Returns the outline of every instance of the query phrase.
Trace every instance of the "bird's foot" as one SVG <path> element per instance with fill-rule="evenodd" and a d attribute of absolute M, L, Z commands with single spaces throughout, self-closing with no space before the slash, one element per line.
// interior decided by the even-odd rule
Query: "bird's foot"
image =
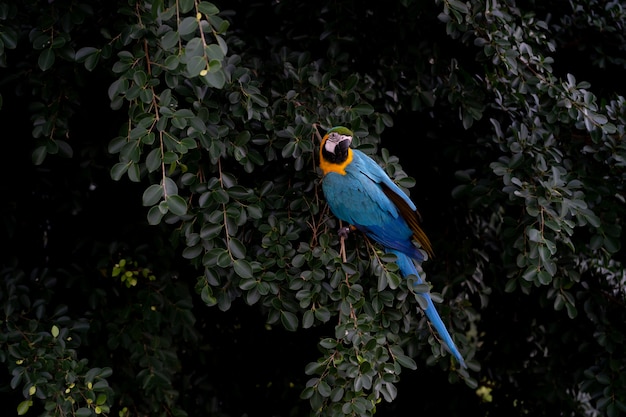
<path fill-rule="evenodd" d="M 338 234 L 341 239 L 344 239 L 348 237 L 350 230 L 350 228 L 348 227 L 342 227 L 338 230 Z"/>
<path fill-rule="evenodd" d="M 346 239 L 351 231 L 354 231 L 356 228 L 353 226 L 345 226 L 347 227 L 342 227 L 338 230 L 338 234 L 341 239 Z"/>

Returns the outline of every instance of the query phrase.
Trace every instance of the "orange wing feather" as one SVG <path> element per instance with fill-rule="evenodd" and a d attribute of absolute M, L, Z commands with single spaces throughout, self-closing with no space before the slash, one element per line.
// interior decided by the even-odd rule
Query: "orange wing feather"
<path fill-rule="evenodd" d="M 399 210 L 400 214 L 405 220 L 410 228 L 413 232 L 413 237 L 428 254 L 431 259 L 435 256 L 430 241 L 425 233 L 419 225 L 421 218 L 420 214 L 409 206 L 403 198 L 383 184 L 381 184 L 384 193 L 395 205 Z"/>

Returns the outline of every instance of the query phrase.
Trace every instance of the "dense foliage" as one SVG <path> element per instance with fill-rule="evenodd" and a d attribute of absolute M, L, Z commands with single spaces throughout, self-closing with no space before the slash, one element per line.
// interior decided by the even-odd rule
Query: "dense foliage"
<path fill-rule="evenodd" d="M 626 11 L 619 1 L 576 0 L 552 2 L 477 1 L 319 2 L 278 1 L 261 3 L 176 0 L 112 2 L 67 0 L 40 3 L 9 1 L 0 4 L 1 119 L 5 128 L 6 177 L 1 186 L 3 250 L 0 295 L 4 316 L 0 336 L 1 396 L 4 409 L 19 415 L 325 415 L 439 414 L 613 416 L 626 412 L 626 303 L 623 237 L 626 173 L 626 91 L 619 81 L 626 68 Z M 470 368 L 458 369 L 424 319 L 412 286 L 399 276 L 394 261 L 356 232 L 342 243 L 318 185 L 317 146 L 325 129 L 342 124 L 356 132 L 354 144 L 374 157 L 417 203 L 437 256 L 422 265 L 441 313 Z"/>

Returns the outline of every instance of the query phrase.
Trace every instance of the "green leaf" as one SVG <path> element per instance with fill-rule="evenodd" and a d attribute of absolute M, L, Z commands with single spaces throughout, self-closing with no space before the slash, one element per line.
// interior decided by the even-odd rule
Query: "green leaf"
<path fill-rule="evenodd" d="M 133 82 L 137 85 L 141 87 L 144 87 L 147 82 L 148 78 L 147 73 L 141 70 L 138 70 L 133 73 Z M 148 118 L 148 125 L 152 123 L 151 122 L 152 118 Z M 143 123 L 143 118 L 142 121 Z"/>
<path fill-rule="evenodd" d="M 108 382 L 106 380 L 102 379 L 93 384 L 92 389 L 97 392 L 100 391 L 102 391 L 108 388 L 109 386 Z"/>
<path fill-rule="evenodd" d="M 410 370 L 415 370 L 417 369 L 417 365 L 415 361 L 411 358 L 405 355 L 396 355 L 395 358 L 400 365 L 405 368 L 412 369 Z"/>
<path fill-rule="evenodd" d="M 179 32 L 175 31 L 172 30 L 165 33 L 161 38 L 161 47 L 165 50 L 169 50 L 175 48 L 178 44 L 180 39 Z"/>
<path fill-rule="evenodd" d="M 128 177 L 131 181 L 136 182 L 140 182 L 140 168 L 138 163 L 130 162 L 127 172 L 128 173 Z"/>
<path fill-rule="evenodd" d="M 150 225 L 158 225 L 161 221 L 164 215 L 160 209 L 159 206 L 154 206 L 148 211 L 147 220 Z"/>
<path fill-rule="evenodd" d="M 569 318 L 572 319 L 576 318 L 576 317 L 578 313 L 577 308 L 576 309 L 575 305 L 571 304 L 567 303 L 569 304 L 566 304 L 566 308 L 568 315 Z"/>
<path fill-rule="evenodd" d="M 190 59 L 195 56 L 204 56 L 204 51 L 202 39 L 197 37 L 188 41 L 186 45 L 184 53 L 185 59 L 189 60 Z"/>
<path fill-rule="evenodd" d="M 428 284 L 424 283 L 419 283 L 421 284 L 415 284 L 414 283 L 413 288 L 416 293 L 422 293 L 422 294 L 431 292 L 430 291 L 430 287 Z"/>
<path fill-rule="evenodd" d="M 235 238 L 230 238 L 228 242 L 228 246 L 234 258 L 241 259 L 245 258 L 246 254 L 246 248 L 241 241 Z"/>
<path fill-rule="evenodd" d="M 369 104 L 365 103 L 362 103 L 351 107 L 352 111 L 361 116 L 365 115 L 369 115 L 373 113 L 374 111 L 374 107 Z"/>
<path fill-rule="evenodd" d="M 178 216 L 184 216 L 187 212 L 187 204 L 185 200 L 181 196 L 177 195 L 169 195 L 166 199 L 167 206 L 170 211 L 174 214 Z"/>
<path fill-rule="evenodd" d="M 151 206 L 158 203 L 163 197 L 163 187 L 159 184 L 153 184 L 148 187 L 144 192 L 142 198 L 142 202 L 144 206 Z"/>
<path fill-rule="evenodd" d="M 198 22 L 195 16 L 191 16 L 184 18 L 180 23 L 178 27 L 178 31 L 181 36 L 184 36 L 189 34 L 195 31 L 198 27 Z"/>
<path fill-rule="evenodd" d="M 102 367 L 98 376 L 101 378 L 107 378 L 113 375 L 113 369 L 109 367 Z"/>
<path fill-rule="evenodd" d="M 475 378 L 469 377 L 465 377 L 464 379 L 466 384 L 470 389 L 475 390 L 478 386 L 478 382 Z"/>
<path fill-rule="evenodd" d="M 26 400 L 21 402 L 20 402 L 17 407 L 17 414 L 20 415 L 24 415 L 28 412 L 29 408 L 33 405 L 33 401 L 31 400 Z"/>
<path fill-rule="evenodd" d="M 47 150 L 46 146 L 40 146 L 36 148 L 35 149 L 32 154 L 32 158 L 31 158 L 34 165 L 41 165 L 44 161 L 47 155 Z"/>
<path fill-rule="evenodd" d="M 243 259 L 237 259 L 233 261 L 233 268 L 236 274 L 242 278 L 247 279 L 253 277 L 253 270 L 250 264 L 247 260 Z"/>
<path fill-rule="evenodd" d="M 552 276 L 548 271 L 544 270 L 540 270 L 537 274 L 538 279 L 541 284 L 545 285 L 549 284 L 552 280 Z"/>
<path fill-rule="evenodd" d="M 129 135 L 129 139 L 133 141 L 137 140 L 144 136 L 148 133 L 148 129 L 146 127 L 142 126 L 137 126 L 130 131 Z M 132 145 L 131 147 L 128 147 L 128 149 L 133 149 Z"/>
<path fill-rule="evenodd" d="M 74 415 L 77 417 L 91 417 L 93 414 L 92 410 L 90 408 L 84 407 L 80 407 L 82 408 L 77 409 Z"/>
<path fill-rule="evenodd" d="M 319 374 L 324 371 L 324 365 L 319 363 L 320 362 L 310 362 L 305 365 L 304 371 L 306 375 L 310 375 Z"/>
<path fill-rule="evenodd" d="M 222 61 L 224 58 L 224 52 L 219 45 L 215 44 L 209 44 L 205 49 L 206 54 L 209 60 L 213 60 Z"/>
<path fill-rule="evenodd" d="M 458 0 L 448 0 L 448 5 L 449 3 L 450 7 L 462 13 L 466 14 L 468 13 L 468 9 L 466 4 Z"/>
<path fill-rule="evenodd" d="M 390 383 L 389 383 L 382 385 L 381 391 L 384 397 L 387 402 L 392 402 L 397 396 L 397 389 L 394 384 Z"/>
<path fill-rule="evenodd" d="M 209 2 L 203 1 L 201 1 L 198 5 L 198 10 L 202 13 L 208 16 L 215 15 L 217 15 L 220 11 L 215 5 Z"/>
<path fill-rule="evenodd" d="M 178 55 L 169 55 L 165 60 L 164 64 L 167 70 L 174 72 L 178 67 L 181 61 Z"/>
<path fill-rule="evenodd" d="M 313 395 L 315 392 L 315 390 L 313 386 L 309 386 L 303 390 L 300 395 L 300 399 L 310 399 Z"/>
<path fill-rule="evenodd" d="M 330 310 L 326 307 L 321 306 L 323 307 L 320 307 L 316 308 L 314 314 L 316 319 L 324 323 L 328 322 L 331 318 L 331 314 Z"/>
<path fill-rule="evenodd" d="M 203 240 L 207 240 L 212 239 L 219 235 L 223 229 L 223 224 L 215 223 L 208 223 L 203 225 L 201 230 L 200 235 Z"/>
<path fill-rule="evenodd" d="M 219 267 L 224 268 L 228 268 L 232 267 L 233 260 L 232 259 L 228 251 L 224 250 L 221 250 L 217 257 L 216 262 Z"/>
<path fill-rule="evenodd" d="M 604 247 L 611 253 L 617 253 L 620 249 L 621 245 L 620 240 L 612 236 L 606 235 L 604 237 Z"/>
<path fill-rule="evenodd" d="M 554 310 L 559 311 L 565 306 L 565 299 L 561 294 L 557 294 L 555 298 L 553 306 Z"/>
<path fill-rule="evenodd" d="M 125 78 L 120 78 L 111 83 L 108 89 L 108 95 L 110 100 L 112 100 L 119 95 L 120 95 L 125 91 L 127 90 L 128 86 L 128 80 L 124 79 Z"/>
<path fill-rule="evenodd" d="M 223 34 L 228 28 L 230 23 L 226 20 L 223 19 L 218 16 L 214 15 L 210 16 L 207 17 L 210 23 L 218 34 Z"/>
<path fill-rule="evenodd" d="M 100 372 L 100 368 L 96 367 L 88 370 L 85 374 L 84 378 L 86 383 L 92 383 L 96 377 Z"/>
<path fill-rule="evenodd" d="M 605 115 L 592 112 L 591 111 L 590 116 L 595 124 L 603 125 L 607 123 L 608 121 L 607 117 Z"/>
<path fill-rule="evenodd" d="M 387 281 L 391 289 L 395 289 L 399 287 L 402 282 L 402 277 L 398 274 L 393 272 L 387 271 L 389 272 L 386 272 L 387 277 Z"/>
<path fill-rule="evenodd" d="M 208 72 L 203 78 L 207 83 L 208 85 L 218 89 L 222 89 L 226 82 L 226 78 L 224 74 L 223 70 L 219 69 L 221 70 L 213 72 Z"/>
<path fill-rule="evenodd" d="M 195 56 L 188 60 L 187 64 L 187 71 L 190 77 L 195 77 L 199 75 L 201 71 L 207 67 L 207 62 L 205 56 Z"/>
<path fill-rule="evenodd" d="M 207 286 L 204 286 L 201 291 L 200 293 L 202 301 L 208 306 L 213 306 L 217 304 L 217 297 L 213 296 L 211 288 Z"/>
<path fill-rule="evenodd" d="M 315 319 L 314 314 L 311 310 L 308 310 L 304 312 L 302 320 L 302 326 L 304 329 L 308 329 L 312 327 L 314 323 Z"/>
<path fill-rule="evenodd" d="M 269 104 L 267 99 L 263 96 L 259 94 L 252 94 L 251 96 L 250 94 L 250 99 L 257 104 L 262 107 L 267 107 L 268 105 Z"/>
<path fill-rule="evenodd" d="M 251 277 L 247 277 L 247 278 L 242 279 L 239 284 L 239 288 L 245 291 L 249 291 L 256 288 L 258 286 L 259 282 Z"/>
<path fill-rule="evenodd" d="M 329 397 L 331 393 L 331 388 L 327 382 L 321 379 L 318 385 L 318 391 L 322 397 Z"/>
<path fill-rule="evenodd" d="M 531 265 L 526 270 L 522 276 L 523 279 L 527 281 L 533 281 L 538 272 L 537 266 Z"/>
<path fill-rule="evenodd" d="M 0 33 L 0 43 L 2 43 L 6 49 L 14 49 L 17 47 L 18 35 L 14 29 L 7 25 L 3 25 L 3 29 Z M 0 19 L 5 20 L 9 17 L 3 13 L 3 15 Z M 8 9 L 8 5 L 6 8 Z"/>
<path fill-rule="evenodd" d="M 291 331 L 296 331 L 298 327 L 298 319 L 296 315 L 290 312 L 286 311 L 281 311 L 280 314 L 281 323 L 282 323 L 286 330 Z"/>
<path fill-rule="evenodd" d="M 110 174 L 112 179 L 116 181 L 120 180 L 124 174 L 128 171 L 129 165 L 128 163 L 123 163 L 122 162 L 115 164 L 111 169 L 111 170 Z"/>
<path fill-rule="evenodd" d="M 45 71 L 52 67 L 55 61 L 55 51 L 51 48 L 47 48 L 41 51 L 39 56 L 38 61 L 39 68 L 43 71 Z"/>
<path fill-rule="evenodd" d="M 424 310 L 428 308 L 428 303 L 424 295 L 417 293 L 415 295 L 416 300 L 418 303 L 421 309 Z"/>
<path fill-rule="evenodd" d="M 90 56 L 94 54 L 98 54 L 99 53 L 99 49 L 92 47 L 82 47 L 75 53 L 74 58 L 76 62 L 83 62 Z"/>
<path fill-rule="evenodd" d="M 179 0 L 178 5 L 179 3 L 180 11 L 182 14 L 190 12 L 193 8 L 194 6 L 194 0 Z"/>
<path fill-rule="evenodd" d="M 542 238 L 540 231 L 534 228 L 526 228 L 526 233 L 528 237 L 531 242 L 541 242 Z"/>
<path fill-rule="evenodd" d="M 610 385 L 611 383 L 611 377 L 608 375 L 604 373 L 600 373 L 596 375 L 596 380 L 601 384 L 606 385 Z"/>
<path fill-rule="evenodd" d="M 161 149 L 159 148 L 154 148 L 154 149 L 150 151 L 146 158 L 146 167 L 149 172 L 153 172 L 160 168 L 161 168 L 161 162 L 162 164 L 161 155 Z"/>
<path fill-rule="evenodd" d="M 508 280 L 505 285 L 505 292 L 508 293 L 514 292 L 517 288 L 517 277 L 516 279 L 515 277 Z"/>
<path fill-rule="evenodd" d="M 196 245 L 194 246 L 189 246 L 184 249 L 182 253 L 182 257 L 186 259 L 195 259 L 202 255 L 203 249 L 204 248 L 200 245 Z"/>

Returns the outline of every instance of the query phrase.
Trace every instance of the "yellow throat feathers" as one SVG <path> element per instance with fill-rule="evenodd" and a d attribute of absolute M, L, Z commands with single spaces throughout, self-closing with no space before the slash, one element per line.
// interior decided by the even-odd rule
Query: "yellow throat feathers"
<path fill-rule="evenodd" d="M 330 162 L 323 157 L 322 152 L 322 148 L 320 148 L 320 154 L 319 152 L 320 161 L 319 165 L 322 171 L 323 171 L 323 175 L 327 175 L 328 173 L 333 172 L 337 173 L 341 175 L 346 175 L 345 169 L 352 161 L 353 157 L 353 153 L 352 149 L 348 149 L 348 155 L 345 161 L 340 163 L 336 163 Z"/>

